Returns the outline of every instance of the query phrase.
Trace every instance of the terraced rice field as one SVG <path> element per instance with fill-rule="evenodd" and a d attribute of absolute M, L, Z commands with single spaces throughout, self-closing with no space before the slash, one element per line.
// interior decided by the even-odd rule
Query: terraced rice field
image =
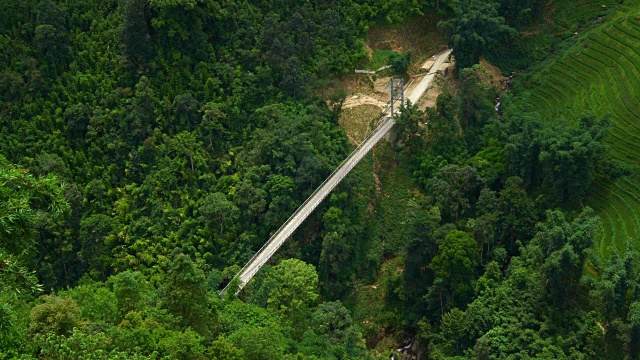
<path fill-rule="evenodd" d="M 556 26 L 561 27 L 572 32 L 577 30 L 576 27 L 593 20 L 602 15 L 608 13 L 611 8 L 616 6 L 617 0 L 573 0 L 570 2 L 559 0 L 549 2 L 551 7 L 556 7 L 555 11 L 554 20 Z"/>
<path fill-rule="evenodd" d="M 586 36 L 586 40 L 549 65 L 540 75 L 542 84 L 531 93 L 531 104 L 548 119 L 553 120 L 560 118 L 575 122 L 582 114 L 593 113 L 599 116 L 609 114 L 614 126 L 608 139 L 610 155 L 634 167 L 632 175 L 612 183 L 602 179 L 597 179 L 591 190 L 587 204 L 595 209 L 601 215 L 604 227 L 602 236 L 598 244 L 601 255 L 607 257 L 614 246 L 624 253 L 630 241 L 640 248 L 640 27 L 640 6 L 634 5 L 634 9 L 627 9 L 614 15 L 612 20 L 593 30 Z"/>

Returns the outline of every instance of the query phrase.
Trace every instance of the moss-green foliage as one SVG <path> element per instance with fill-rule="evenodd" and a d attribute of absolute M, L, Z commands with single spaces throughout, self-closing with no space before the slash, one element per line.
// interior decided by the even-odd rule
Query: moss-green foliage
<path fill-rule="evenodd" d="M 616 358 L 632 355 L 638 339 L 633 326 L 636 285 L 628 285 L 638 261 L 637 253 L 631 250 L 622 266 L 619 260 L 613 264 L 602 263 L 597 256 L 589 259 L 595 242 L 601 235 L 601 221 L 589 207 L 582 209 L 585 196 L 592 200 L 595 183 L 605 180 L 623 179 L 629 170 L 607 151 L 606 141 L 615 131 L 608 117 L 592 109 L 574 114 L 573 122 L 559 116 L 568 97 L 557 90 L 547 96 L 549 104 L 537 106 L 531 99 L 550 82 L 538 71 L 549 68 L 550 60 L 522 77 L 530 82 L 517 83 L 514 91 L 501 97 L 503 113 L 490 109 L 491 94 L 471 70 L 460 72 L 457 92 L 442 92 L 435 107 L 422 114 L 413 109 L 404 110 L 426 125 L 428 141 L 398 148 L 411 159 L 414 177 L 427 196 L 415 198 L 405 222 L 407 243 L 403 257 L 388 262 L 382 280 L 386 303 L 371 301 L 370 308 L 379 308 L 377 317 L 360 315 L 364 306 L 357 307 L 357 314 L 379 326 L 392 322 L 415 330 L 419 337 L 429 343 L 429 356 L 434 359 L 457 358 Z M 398 120 L 399 134 L 419 134 L 412 122 Z M 623 243 L 634 239 L 630 233 L 620 238 Z M 531 96 L 522 85 L 536 86 Z M 608 313 L 598 314 L 604 303 Z M 548 210 L 559 206 L 566 211 Z M 372 292 L 359 290 L 359 296 Z M 606 279 L 597 278 L 604 271 Z"/>
<path fill-rule="evenodd" d="M 454 17 L 440 24 L 447 29 L 450 45 L 453 50 L 459 68 L 466 68 L 478 63 L 480 56 L 503 43 L 510 44 L 516 33 L 514 29 L 506 24 L 503 14 L 499 13 L 500 3 L 493 1 L 485 1 L 472 0 L 468 1 L 453 1 Z"/>
<path fill-rule="evenodd" d="M 529 79 L 529 84 L 535 86 L 528 100 L 534 110 L 540 113 L 547 119 L 564 118 L 560 120 L 574 122 L 585 112 L 601 115 L 608 115 L 613 127 L 607 141 L 611 156 L 626 165 L 632 171 L 630 175 L 613 182 L 604 177 L 597 179 L 587 203 L 595 208 L 603 219 L 604 234 L 598 241 L 599 253 L 604 256 L 610 255 L 612 246 L 624 252 L 629 240 L 637 242 L 637 235 L 640 228 L 640 199 L 637 195 L 638 191 L 640 152 L 638 141 L 640 137 L 640 123 L 637 90 L 640 86 L 640 25 L 633 14 L 638 12 L 638 6 L 629 6 L 623 8 L 607 23 L 592 30 L 562 56 L 556 58 Z"/>
<path fill-rule="evenodd" d="M 194 284 L 189 280 L 199 281 L 203 272 L 185 254 L 179 254 L 172 260 L 167 284 L 152 285 L 138 272 L 125 272 L 112 276 L 105 283 L 83 279 L 81 285 L 54 295 L 42 296 L 31 308 L 24 325 L 16 317 L 20 312 L 6 305 L 4 293 L 0 300 L 0 357 L 32 356 L 44 359 L 144 359 L 167 358 L 205 359 L 210 358 L 265 359 L 308 356 L 319 359 L 369 358 L 364 348 L 360 327 L 352 319 L 349 311 L 339 302 L 318 302 L 317 274 L 314 266 L 295 259 L 286 260 L 275 266 L 266 276 L 268 306 L 251 304 L 236 300 L 221 300 L 217 291 L 200 291 L 206 283 Z M 249 286 L 242 295 L 253 297 Z"/>
<path fill-rule="evenodd" d="M 331 110 L 315 93 L 330 77 L 347 72 L 364 58 L 363 34 L 375 20 L 393 24 L 422 11 L 427 4 L 407 0 L 327 3 L 282 1 L 264 2 L 193 0 L 148 1 L 144 0 L 73 1 L 29 0 L 6 5 L 0 24 L 0 253 L 2 261 L 2 357 L 23 353 L 42 358 L 108 358 L 129 357 L 202 358 L 208 345 L 210 354 L 233 354 L 253 358 L 277 358 L 298 352 L 290 338 L 306 339 L 299 353 L 330 358 L 356 357 L 364 354 L 358 330 L 345 325 L 340 334 L 310 332 L 306 320 L 313 312 L 319 295 L 318 278 L 338 295 L 348 291 L 355 276 L 374 277 L 383 256 L 374 236 L 367 237 L 367 200 L 373 188 L 370 174 L 360 174 L 347 180 L 329 206 L 320 210 L 295 237 L 304 244 L 290 247 L 300 256 L 319 264 L 321 276 L 308 264 L 315 279 L 308 302 L 285 304 L 293 294 L 268 293 L 269 286 L 256 285 L 265 292 L 248 298 L 279 300 L 268 302 L 280 330 L 257 326 L 228 329 L 215 317 L 221 305 L 214 291 L 234 274 L 230 265 L 243 264 L 351 150 L 343 130 L 337 126 L 338 110 Z M 28 302 L 44 288 L 48 293 L 68 289 L 36 306 Z M 326 343 L 331 342 L 331 355 L 323 356 Z"/>
<path fill-rule="evenodd" d="M 60 225 L 68 215 L 70 207 L 64 193 L 64 185 L 52 174 L 38 178 L 16 165 L 10 163 L 0 154 L 0 249 L 5 249 L 10 254 L 19 255 L 28 254 L 32 255 L 37 244 L 37 234 L 38 230 L 55 232 L 59 230 Z"/>
<path fill-rule="evenodd" d="M 36 306 L 31 310 L 29 331 L 30 335 L 35 337 L 45 335 L 49 333 L 66 336 L 70 335 L 74 327 L 79 325 L 81 310 L 73 299 L 54 296 L 43 296 L 41 299 L 42 303 Z"/>
<path fill-rule="evenodd" d="M 392 50 L 375 50 L 371 57 L 369 68 L 372 70 L 376 70 L 381 67 L 389 64 L 389 59 L 393 56 L 399 56 L 396 52 Z"/>
<path fill-rule="evenodd" d="M 503 0 L 475 1 L 471 0 L 459 1 L 453 0 L 442 3 L 454 13 L 453 17 L 441 23 L 441 27 L 447 30 L 449 43 L 453 50 L 458 66 L 462 68 L 470 67 L 478 62 L 480 56 L 488 57 L 504 71 L 511 71 L 525 68 L 544 59 L 553 42 L 553 37 L 546 32 L 556 34 L 549 29 L 549 24 L 543 24 L 549 9 L 559 7 L 563 9 L 568 9 L 574 7 L 574 2 L 565 3 L 561 1 L 533 0 Z M 544 31 L 545 36 L 530 36 Z M 537 28 L 544 26 L 544 30 Z"/>
<path fill-rule="evenodd" d="M 409 66 L 412 52 L 409 51 L 403 54 L 394 54 L 389 57 L 389 64 L 395 72 L 402 73 L 406 72 Z"/>
<path fill-rule="evenodd" d="M 72 210 L 63 229 L 43 229 L 37 251 L 43 259 L 37 265 L 39 276 L 48 288 L 72 284 L 85 272 L 102 281 L 112 273 L 130 269 L 161 277 L 175 248 L 220 268 L 245 261 L 346 154 L 349 145 L 332 112 L 310 93 L 317 81 L 348 70 L 362 54 L 360 22 L 372 20 L 365 12 L 337 12 L 330 7 L 248 5 L 233 1 L 148 2 L 137 0 L 101 2 L 29 2 L 9 8 L 11 20 L 3 21 L 1 84 L 0 152 L 13 162 L 48 180 L 54 176 L 67 185 L 63 193 Z M 24 222 L 28 213 L 7 215 L 6 221 Z M 43 26 L 56 34 L 38 35 Z M 57 210 L 61 207 L 55 202 L 50 209 Z M 33 207 L 41 206 L 34 197 Z"/>
<path fill-rule="evenodd" d="M 608 14 L 618 6 L 622 2 L 610 0 L 601 1 L 587 0 L 579 0 L 570 2 L 572 6 L 564 6 L 566 3 L 560 2 L 549 4 L 553 13 L 553 22 L 555 27 L 559 30 L 570 32 L 574 32 L 590 22 L 594 22 L 601 19 L 601 17 Z"/>
<path fill-rule="evenodd" d="M 330 3 L 187 0 L 29 1 L 11 2 L 0 22 L 0 234 L 0 357 L 94 359 L 145 358 L 349 359 L 369 357 L 363 341 L 375 346 L 381 330 L 394 329 L 429 341 L 429 356 L 572 358 L 635 355 L 640 345 L 637 254 L 588 259 L 591 244 L 599 235 L 599 223 L 589 210 L 575 211 L 584 195 L 604 218 L 604 241 L 624 243 L 638 232 L 637 170 L 613 183 L 608 181 L 629 171 L 603 156 L 604 112 L 612 112 L 611 155 L 624 163 L 637 166 L 637 109 L 639 23 L 635 15 L 615 14 L 614 21 L 552 48 L 578 26 L 588 26 L 591 17 L 611 10 L 580 0 L 576 13 L 558 9 L 552 31 L 522 37 L 520 45 L 535 45 L 529 58 L 518 45 L 506 64 L 529 64 L 551 51 L 570 50 L 539 65 L 504 100 L 505 115 L 494 112 L 491 102 L 495 96 L 474 68 L 461 73 L 458 90 L 444 91 L 430 111 L 407 108 L 399 122 L 400 146 L 379 145 L 308 220 L 263 271 L 237 297 L 232 290 L 221 299 L 217 291 L 351 150 L 338 124 L 339 109 L 330 109 L 314 93 L 334 75 L 345 73 L 364 58 L 362 35 L 373 20 L 394 24 L 431 6 L 449 10 L 456 2 L 375 1 Z M 541 1 L 474 3 L 495 24 L 519 27 L 540 11 Z M 570 120 L 552 127 L 539 119 Z M 481 47 L 472 56 L 500 54 Z M 498 34 L 482 32 L 483 40 L 496 41 Z M 596 193 L 587 187 L 596 173 Z M 536 88 L 530 93 L 517 89 L 524 84 Z M 345 306 L 335 300 L 349 295 Z M 637 5 L 623 10 L 640 13 Z M 567 210 L 544 211 L 555 205 Z M 374 61 L 389 57 L 380 51 Z"/>
<path fill-rule="evenodd" d="M 503 43 L 487 52 L 486 56 L 506 74 L 516 71 L 522 71 L 549 58 L 550 54 L 561 53 L 573 42 L 575 37 L 589 29 L 602 23 L 605 16 L 613 12 L 619 5 L 620 1 L 610 0 L 605 1 L 585 0 L 560 0 L 547 3 L 544 7 L 538 6 L 536 12 L 528 13 L 526 21 L 514 21 L 514 16 L 506 17 L 508 23 L 521 31 L 513 43 Z M 540 16 L 528 17 L 533 14 Z"/>
<path fill-rule="evenodd" d="M 465 309 L 453 308 L 443 315 L 438 325 L 439 331 L 435 332 L 423 324 L 421 335 L 432 339 L 430 349 L 435 359 L 464 353 L 466 358 L 486 358 L 505 359 L 513 357 L 536 358 L 564 358 L 574 356 L 584 356 L 588 358 L 604 358 L 616 353 L 615 349 L 608 350 L 599 324 L 603 321 L 598 312 L 576 311 L 573 304 L 565 303 L 568 298 L 583 302 L 577 282 L 581 275 L 590 242 L 595 239 L 599 220 L 588 207 L 571 222 L 560 211 L 548 211 L 545 220 L 539 224 L 539 231 L 529 244 L 521 247 L 519 256 L 513 257 L 507 271 L 503 273 L 495 261 L 486 265 L 484 274 L 474 284 L 475 298 Z"/>

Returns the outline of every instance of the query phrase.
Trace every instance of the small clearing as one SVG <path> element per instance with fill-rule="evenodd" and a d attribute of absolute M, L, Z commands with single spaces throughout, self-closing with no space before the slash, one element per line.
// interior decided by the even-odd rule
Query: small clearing
<path fill-rule="evenodd" d="M 346 131 L 350 142 L 357 146 L 364 140 L 371 131 L 371 123 L 380 117 L 381 109 L 376 105 L 362 105 L 354 107 L 348 108 L 343 108 L 340 120 L 340 124 Z"/>
<path fill-rule="evenodd" d="M 365 105 L 371 105 L 376 106 L 382 109 L 386 107 L 388 103 L 379 99 L 378 98 L 363 94 L 356 94 L 346 98 L 342 106 L 342 110 L 350 109 L 358 106 Z"/>
<path fill-rule="evenodd" d="M 418 108 L 423 111 L 430 107 L 435 107 L 436 103 L 437 97 L 441 94 L 442 90 L 439 85 L 438 81 L 434 81 L 430 87 L 425 94 L 417 104 Z"/>
<path fill-rule="evenodd" d="M 390 98 L 390 85 L 391 77 L 381 77 L 383 78 L 379 78 L 374 81 L 374 91 L 377 97 L 378 96 L 383 96 L 387 101 L 388 102 Z"/>
<path fill-rule="evenodd" d="M 426 14 L 425 16 L 414 18 L 406 22 L 401 26 L 392 27 L 384 25 L 375 25 L 371 27 L 365 40 L 367 47 L 373 50 L 391 50 L 401 53 L 412 50 L 412 70 L 418 64 L 422 64 L 423 60 L 437 52 L 446 48 L 446 42 L 445 31 L 436 25 L 442 20 L 437 16 L 433 14 Z"/>
<path fill-rule="evenodd" d="M 506 83 L 508 79 L 507 77 L 503 76 L 501 70 L 497 67 L 493 65 L 483 58 L 480 58 L 480 63 L 486 71 L 485 75 L 484 73 L 479 73 L 481 79 L 484 81 L 490 82 L 493 88 L 499 90 L 504 89 Z"/>

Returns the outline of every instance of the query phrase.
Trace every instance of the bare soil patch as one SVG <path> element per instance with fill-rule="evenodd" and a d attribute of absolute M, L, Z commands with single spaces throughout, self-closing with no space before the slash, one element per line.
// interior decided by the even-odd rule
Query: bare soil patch
<path fill-rule="evenodd" d="M 340 121 L 339 119 L 340 124 L 345 130 L 351 143 L 357 146 L 364 140 L 371 130 L 371 124 L 380 117 L 381 110 L 380 107 L 373 105 L 362 105 L 345 109 L 342 110 Z"/>
<path fill-rule="evenodd" d="M 365 39 L 364 49 L 371 59 L 374 52 L 382 50 L 391 50 L 401 53 L 411 50 L 412 54 L 411 63 L 408 74 L 417 74 L 423 63 L 433 55 L 447 48 L 445 32 L 437 27 L 437 23 L 442 19 L 432 14 L 428 14 L 422 17 L 414 18 L 406 22 L 401 26 L 392 27 L 383 25 L 375 25 L 371 27 Z M 328 84 L 317 91 L 318 95 L 326 100 L 339 89 L 344 90 L 347 94 L 347 100 L 355 94 L 365 94 L 381 101 L 388 101 L 389 95 L 389 77 L 374 76 L 362 74 L 355 74 L 351 73 L 334 78 Z M 361 69 L 367 68 L 367 64 L 361 64 L 357 67 Z"/>
<path fill-rule="evenodd" d="M 365 40 L 366 44 L 373 50 L 392 50 L 401 53 L 412 50 L 412 57 L 421 65 L 423 56 L 429 56 L 437 52 L 446 48 L 445 32 L 437 27 L 437 23 L 442 19 L 432 14 L 427 15 L 409 20 L 399 27 L 391 27 L 383 25 L 376 25 L 372 26 Z"/>
<path fill-rule="evenodd" d="M 501 70 L 497 67 L 493 65 L 483 58 L 481 58 L 480 63 L 485 69 L 487 73 L 479 73 L 480 77 L 483 81 L 490 82 L 492 87 L 499 91 L 505 87 L 506 82 L 508 78 L 502 75 Z"/>
<path fill-rule="evenodd" d="M 351 96 L 348 96 L 343 104 L 342 109 L 350 109 L 358 106 L 367 105 L 371 105 L 376 106 L 379 108 L 383 108 L 387 106 L 387 102 L 383 101 L 376 97 L 359 93 Z"/>
<path fill-rule="evenodd" d="M 441 94 L 442 90 L 438 81 L 434 81 L 425 94 L 421 99 L 417 105 L 419 109 L 423 111 L 429 107 L 435 107 L 437 98 Z"/>
<path fill-rule="evenodd" d="M 374 82 L 374 91 L 378 93 L 386 93 L 388 96 L 390 89 L 390 77 L 383 77 L 376 79 Z"/>

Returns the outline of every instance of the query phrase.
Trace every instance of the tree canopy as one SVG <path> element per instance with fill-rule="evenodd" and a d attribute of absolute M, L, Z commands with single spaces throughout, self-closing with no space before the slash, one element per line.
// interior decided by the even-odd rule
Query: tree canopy
<path fill-rule="evenodd" d="M 478 61 L 504 56 L 504 64 L 520 64 L 601 41 L 590 32 L 595 17 L 580 23 L 580 37 L 565 29 L 554 37 L 538 29 L 560 5 L 547 6 L 545 0 L 339 0 L 335 1 L 147 0 L 5 0 L 0 26 L 0 359 L 268 359 L 327 360 L 387 358 L 399 348 L 433 359 L 545 359 L 638 358 L 640 351 L 640 258 L 630 239 L 636 228 L 623 221 L 634 213 L 609 214 L 588 206 L 603 183 L 625 182 L 632 190 L 639 179 L 610 155 L 629 156 L 606 145 L 614 132 L 608 118 L 590 108 L 574 121 L 530 110 L 528 88 L 538 86 L 534 67 L 503 84 Z M 440 50 L 431 37 L 411 30 L 400 39 L 386 39 L 407 21 L 443 24 L 457 64 L 448 76 L 438 77 L 436 106 L 424 109 L 424 102 L 404 104 L 393 129 L 397 139 L 376 146 L 237 295 L 238 271 L 355 147 L 341 107 L 353 89 L 373 89 L 393 70 L 406 78 L 419 76 L 415 62 Z M 391 70 L 367 78 L 351 72 L 378 54 L 390 54 Z M 622 232 L 603 228 L 596 213 L 620 220 Z M 620 239 L 627 248 L 597 242 L 602 231 Z M 632 33 L 637 21 L 631 17 L 610 27 Z M 621 113 L 633 115 L 634 103 L 626 98 Z M 634 53 L 628 52 L 615 63 L 634 64 Z M 379 42 L 369 30 L 373 25 L 386 34 Z M 610 258 L 593 256 L 598 246 L 611 252 Z M 533 43 L 525 60 L 515 54 Z M 359 125 L 374 126 L 374 117 Z"/>

